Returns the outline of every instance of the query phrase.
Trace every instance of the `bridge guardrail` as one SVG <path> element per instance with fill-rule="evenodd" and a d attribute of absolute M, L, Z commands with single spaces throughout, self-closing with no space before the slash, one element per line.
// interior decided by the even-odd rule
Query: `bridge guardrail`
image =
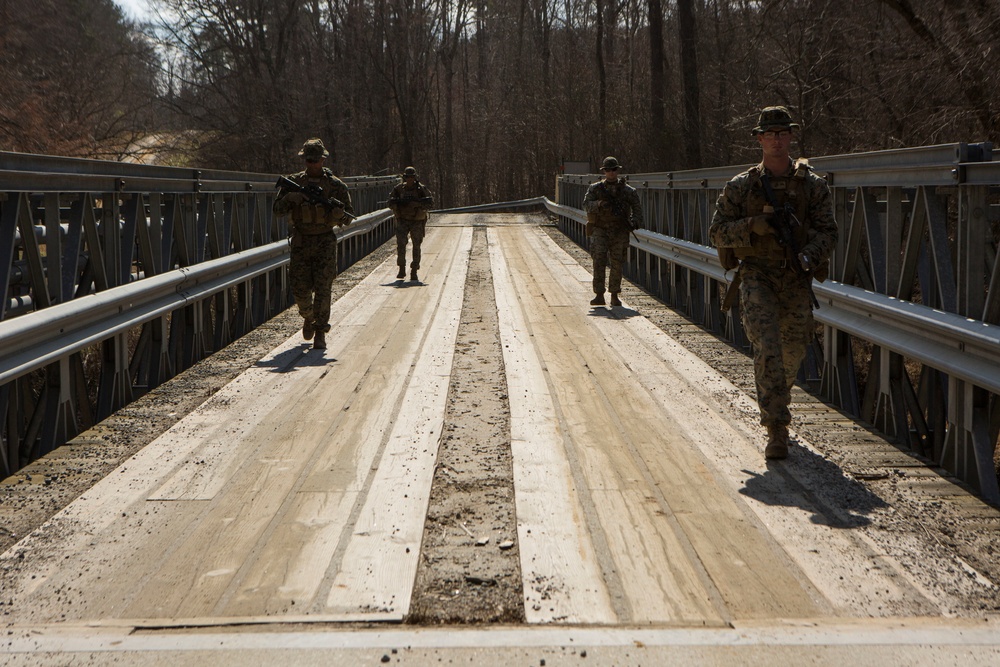
<path fill-rule="evenodd" d="M 76 352 L 183 307 L 194 304 L 221 291 L 283 266 L 289 262 L 288 242 L 279 242 L 186 267 L 80 298 L 20 317 L 0 322 L 0 338 L 5 342 L 0 354 L 0 386 Z M 391 215 L 387 209 L 359 217 L 337 240 L 342 243 L 368 234 Z"/>
<path fill-rule="evenodd" d="M 0 476 L 5 476 L 58 445 L 290 305 L 287 275 L 287 225 L 271 213 L 277 175 L 127 164 L 106 161 L 0 152 L 0 340 Z M 388 212 L 381 204 L 398 181 L 397 177 L 344 177 L 361 220 L 339 233 L 341 271 L 392 235 Z"/>
<path fill-rule="evenodd" d="M 832 260 L 832 281 L 815 287 L 822 306 L 815 316 L 824 328 L 815 369 L 807 371 L 828 400 L 874 425 L 904 446 L 942 465 L 978 489 L 991 502 L 1000 503 L 995 462 L 1000 426 L 999 382 L 1000 264 L 997 242 L 1000 233 L 1000 162 L 992 162 L 992 144 L 956 144 L 813 158 L 810 163 L 831 185 L 840 235 Z M 640 244 L 633 241 L 627 273 L 635 280 L 700 323 L 743 346 L 738 306 L 729 313 L 719 313 L 719 288 L 725 281 L 708 241 L 708 230 L 718 194 L 730 178 L 751 164 L 673 173 L 628 175 L 629 182 L 640 190 L 647 229 L 669 241 L 640 234 Z M 560 215 L 562 230 L 586 247 L 581 207 L 584 191 L 599 175 L 559 177 L 557 199 L 579 212 L 573 216 Z"/>

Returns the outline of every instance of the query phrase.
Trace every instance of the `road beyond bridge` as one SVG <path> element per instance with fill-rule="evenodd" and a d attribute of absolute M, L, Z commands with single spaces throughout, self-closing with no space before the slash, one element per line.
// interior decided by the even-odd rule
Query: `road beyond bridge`
<path fill-rule="evenodd" d="M 384 664 L 660 665 L 665 664 L 986 664 L 999 662 L 1000 512 L 805 392 L 796 391 L 796 444 L 787 462 L 764 463 L 761 432 L 744 362 L 712 360 L 692 338 L 712 338 L 632 287 L 620 309 L 589 308 L 590 276 L 579 251 L 538 214 L 436 215 L 425 241 L 421 283 L 397 283 L 391 256 L 334 302 L 327 351 L 311 350 L 297 333 L 284 341 L 0 557 L 0 611 L 4 624 L 0 661 L 10 665 L 67 664 Z"/>

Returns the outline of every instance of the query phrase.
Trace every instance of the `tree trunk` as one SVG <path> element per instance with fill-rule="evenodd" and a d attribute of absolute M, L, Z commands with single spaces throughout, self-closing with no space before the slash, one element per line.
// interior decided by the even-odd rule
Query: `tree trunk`
<path fill-rule="evenodd" d="M 603 148 L 603 141 L 606 130 L 606 104 L 607 90 L 606 73 L 604 57 L 604 0 L 596 0 L 596 62 L 598 73 L 598 100 L 599 104 L 598 117 L 598 146 Z"/>
<path fill-rule="evenodd" d="M 701 166 L 700 146 L 701 142 L 700 123 L 700 103 L 696 41 L 696 25 L 692 0 L 678 0 L 678 20 L 680 36 L 680 61 L 682 73 L 684 109 L 684 132 L 685 164 L 686 168 L 696 168 Z"/>
<path fill-rule="evenodd" d="M 663 23 L 662 6 L 660 0 L 648 0 L 650 55 L 650 130 L 653 141 L 650 168 L 656 170 L 666 168 L 666 157 L 664 111 L 664 70 L 665 60 L 663 38 Z"/>

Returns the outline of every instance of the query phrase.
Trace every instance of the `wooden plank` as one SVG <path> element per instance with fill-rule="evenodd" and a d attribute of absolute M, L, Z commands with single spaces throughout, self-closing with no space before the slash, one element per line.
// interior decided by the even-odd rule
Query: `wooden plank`
<path fill-rule="evenodd" d="M 296 335 L 246 374 L 224 387 L 213 399 L 138 454 L 56 518 L 66 541 L 55 544 L 40 536 L 37 540 L 44 558 L 33 558 L 19 589 L 35 593 L 41 610 L 29 613 L 76 617 L 125 614 L 147 616 L 142 599 L 155 576 L 173 576 L 162 568 L 207 520 L 224 529 L 258 505 L 237 502 L 227 505 L 228 513 L 218 507 L 224 503 L 173 501 L 168 503 L 146 502 L 142 496 L 159 487 L 176 467 L 192 460 L 191 456 L 206 436 L 227 421 L 224 410 L 233 410 L 240 419 L 229 419 L 233 448 L 259 452 L 248 456 L 261 475 L 286 466 L 285 456 L 260 449 L 281 440 L 270 431 L 261 434 L 259 443 L 251 438 L 241 445 L 251 428 L 240 429 L 239 422 L 261 422 L 247 404 L 269 413 L 283 383 L 304 385 L 298 392 L 303 396 L 316 389 L 316 379 L 328 373 L 327 365 L 303 364 L 292 373 L 274 372 L 288 367 L 288 352 L 304 345 Z M 243 564 L 220 562 L 213 551 L 203 557 L 204 546 L 192 548 L 188 570 L 178 582 L 201 576 L 210 580 L 208 587 L 224 593 L 227 587 L 219 585 Z M 344 374 L 333 374 L 328 382 L 343 384 L 349 394 L 369 363 L 351 349 L 353 355 L 335 364 Z M 334 316 L 362 312 L 373 296 L 370 288 L 351 292 L 334 305 Z M 408 305 L 418 292 L 380 289 L 377 275 L 365 279 L 383 293 L 394 293 L 395 304 L 387 313 L 396 317 L 409 310 Z M 336 321 L 329 351 L 337 352 L 336 342 L 348 344 L 355 333 L 339 335 Z M 161 600 L 176 605 L 179 594 L 167 587 Z M 210 544 L 221 544 L 219 551 L 230 551 L 236 543 L 211 541 L 213 531 L 207 530 Z M 392 321 L 373 324 L 374 332 L 392 331 Z M 60 597 L 73 596 L 72 604 L 51 602 Z M 267 485 L 250 486 L 251 495 Z M 242 532 L 231 529 L 222 533 L 227 536 Z M 255 545 L 252 540 L 242 539 L 242 544 Z M 31 549 L 31 538 L 21 545 Z M 195 613 L 213 613 L 204 607 Z M 245 524 L 241 530 L 251 533 Z M 207 607 L 209 596 L 202 600 Z"/>
<path fill-rule="evenodd" d="M 683 541 L 666 521 L 666 513 L 660 508 L 656 498 L 648 494 L 648 489 L 638 488 L 624 491 L 594 491 L 595 505 L 601 508 L 601 523 L 609 544 L 614 546 L 615 565 L 626 575 L 622 577 L 623 590 L 629 605 L 629 621 L 635 623 L 679 623 L 699 625 L 721 624 L 723 619 L 713 603 L 714 594 L 709 594 L 699 571 L 693 566 Z"/>
<path fill-rule="evenodd" d="M 404 379 L 411 364 L 419 337 L 404 333 L 420 331 L 430 311 L 393 302 L 380 317 L 374 319 L 364 338 L 373 345 L 364 349 L 351 349 L 351 356 L 369 360 L 364 373 L 340 378 L 353 393 L 340 411 L 336 429 L 323 437 L 323 445 L 299 479 L 299 487 L 294 490 L 289 511 L 272 535 L 260 548 L 260 554 L 248 568 L 230 598 L 224 604 L 221 614 L 241 616 L 262 613 L 286 613 L 294 607 L 300 611 L 311 608 L 352 514 L 353 508 L 362 490 L 394 412 L 391 407 L 398 403 L 402 394 L 400 382 L 386 381 L 385 371 L 372 373 L 373 368 L 391 361 L 396 365 L 392 372 Z"/>
<path fill-rule="evenodd" d="M 594 546 L 582 521 L 583 511 L 577 494 L 550 392 L 542 371 L 542 364 L 533 345 L 513 280 L 512 271 L 502 251 L 500 230 L 489 229 L 488 238 L 511 415 L 511 438 L 519 551 L 524 589 L 527 622 L 612 623 L 617 617 L 601 572 Z"/>
<path fill-rule="evenodd" d="M 472 228 L 462 228 L 459 242 L 455 243 L 450 268 L 435 284 L 444 286 L 436 295 L 435 315 L 427 330 L 401 403 L 402 407 L 394 424 L 326 602 L 326 612 L 370 611 L 381 614 L 398 613 L 401 618 L 407 613 L 417 566 L 438 443 L 443 427 L 444 414 L 472 241 Z"/>
<path fill-rule="evenodd" d="M 341 566 L 341 555 L 356 517 L 356 504 L 367 496 L 373 465 L 384 466 L 377 460 L 387 433 L 398 413 L 394 406 L 405 405 L 404 393 L 409 373 L 423 345 L 425 331 L 434 326 L 443 287 L 450 283 L 442 279 L 425 290 L 382 290 L 393 295 L 381 312 L 367 316 L 362 335 L 364 349 L 350 349 L 350 354 L 370 359 L 363 376 L 346 384 L 353 386 L 353 395 L 341 412 L 336 430 L 325 437 L 325 444 L 299 479 L 301 483 L 290 501 L 292 506 L 267 541 L 260 545 L 260 552 L 220 607 L 220 613 L 239 616 L 325 610 L 324 582 Z M 448 276 L 461 230 L 442 232 L 426 245 L 424 267 L 440 276 Z M 333 615 L 347 619 L 371 614 L 373 618 L 401 618 L 395 611 L 386 616 L 373 609 L 357 605 L 344 607 Z M 446 255 L 435 250 L 442 245 L 449 249 Z"/>
<path fill-rule="evenodd" d="M 535 314 L 531 337 L 551 379 L 552 392 L 566 432 L 567 448 L 572 448 L 585 485 L 577 491 L 590 497 L 588 526 L 608 547 L 606 571 L 629 573 L 608 585 L 620 591 L 619 622 L 664 623 L 682 620 L 713 623 L 722 621 L 712 602 L 717 596 L 703 572 L 695 565 L 685 539 L 680 538 L 669 507 L 661 506 L 656 489 L 650 489 L 643 463 L 634 457 L 634 441 L 660 431 L 660 414 L 654 403 L 629 391 L 606 393 L 608 386 L 621 389 L 631 384 L 610 347 L 596 342 L 582 307 L 552 309 L 547 304 L 557 301 L 581 303 L 579 298 L 551 298 L 543 292 L 544 299 L 524 300 L 521 307 Z M 505 254 L 515 267 L 517 293 L 530 293 L 526 283 L 546 270 L 547 260 L 517 246 L 517 240 L 503 236 Z M 628 415 L 621 414 L 620 401 L 632 404 Z M 559 289 L 552 280 L 548 289 Z M 579 295 L 581 287 L 569 286 Z"/>
<path fill-rule="evenodd" d="M 260 430 L 273 440 L 285 437 L 314 448 L 266 524 L 268 512 L 260 516 L 260 535 L 235 573 L 229 567 L 211 570 L 218 598 L 213 613 L 224 615 L 281 614 L 311 609 L 351 514 L 362 481 L 367 477 L 381 434 L 392 412 L 383 408 L 399 401 L 399 384 L 385 382 L 384 373 L 373 369 L 395 366 L 395 373 L 404 374 L 412 362 L 416 333 L 424 329 L 433 312 L 418 296 L 419 292 L 380 289 L 381 293 L 393 295 L 391 299 L 375 299 L 382 304 L 379 312 L 360 307 L 351 311 L 366 313 L 366 328 L 354 317 L 346 328 L 355 329 L 359 342 L 344 353 L 338 372 L 328 374 L 325 366 L 316 369 L 325 379 L 310 390 L 312 395 L 333 392 L 343 397 L 334 404 L 342 407 L 317 410 L 305 400 L 306 410 L 335 417 L 325 431 L 316 427 L 324 422 L 309 415 L 291 420 L 292 433 L 280 425 L 285 418 L 262 424 Z M 279 456 L 268 461 L 281 467 L 289 467 L 290 461 Z M 331 470 L 326 466 L 332 459 L 348 470 Z M 340 614 L 344 618 L 355 618 L 354 614 Z M 349 346 L 351 336 L 342 337 Z M 221 583 L 229 582 L 220 594 Z M 298 493 L 310 494 L 302 499 Z"/>
<path fill-rule="evenodd" d="M 123 611 L 127 616 L 174 617 L 214 615 L 217 605 L 247 560 L 267 535 L 267 529 L 278 516 L 301 474 L 316 451 L 336 430 L 337 420 L 352 393 L 352 386 L 337 381 L 332 373 L 328 381 L 315 384 L 308 400 L 289 407 L 274 420 L 263 424 L 246 443 L 249 455 L 227 482 L 217 501 L 213 502 L 203 518 L 163 562 L 132 605 Z"/>
<path fill-rule="evenodd" d="M 628 391 L 628 401 L 616 406 L 621 423 L 644 419 L 647 409 L 637 413 L 630 407 L 646 393 L 656 400 L 664 421 L 639 430 L 633 441 L 667 505 L 674 512 L 734 618 L 776 617 L 789 613 L 803 617 L 835 613 L 884 613 L 887 601 L 921 613 L 934 608 L 901 573 L 902 567 L 886 568 L 879 550 L 866 537 L 814 523 L 818 510 L 802 492 L 810 486 L 784 488 L 780 479 L 768 474 L 757 443 L 761 436 L 754 402 L 644 318 L 576 317 L 600 331 L 601 344 L 618 355 L 613 359 L 607 354 L 588 355 L 587 366 L 595 378 L 614 377 L 616 367 L 626 374 L 626 382 L 641 386 L 642 392 Z M 558 279 L 559 262 L 545 261 L 545 253 L 558 251 L 551 239 L 539 237 L 529 245 L 540 257 L 531 270 L 549 266 Z M 567 291 L 582 284 L 577 275 L 569 274 L 556 281 Z M 830 558 L 829 553 L 857 553 L 857 559 Z M 617 383 L 609 380 L 606 394 L 615 394 Z M 871 575 L 880 578 L 877 586 L 868 586 Z M 765 502 L 744 494 L 749 489 Z M 830 543 L 838 548 L 815 548 Z"/>
<path fill-rule="evenodd" d="M 229 406 L 231 401 L 239 400 L 248 406 L 239 421 L 220 418 L 213 425 L 185 435 L 190 441 L 201 437 L 204 443 L 195 449 L 161 487 L 150 494 L 149 500 L 211 500 L 241 465 L 246 452 L 233 444 L 255 429 L 273 414 L 250 408 L 257 402 L 272 406 L 274 411 L 282 412 L 301 401 L 309 389 L 286 374 L 275 373 L 268 360 L 248 370 L 233 382 L 241 387 L 230 395 L 225 405 Z M 362 330 L 357 323 L 370 320 L 385 304 L 389 297 L 387 290 L 377 288 L 375 281 L 362 281 L 351 293 L 335 303 L 331 311 L 331 328 L 326 356 L 331 359 L 357 354 L 356 346 Z M 319 353 L 307 351 L 311 343 L 294 336 L 268 356 L 271 361 L 280 357 L 291 357 L 297 351 L 314 355 Z"/>

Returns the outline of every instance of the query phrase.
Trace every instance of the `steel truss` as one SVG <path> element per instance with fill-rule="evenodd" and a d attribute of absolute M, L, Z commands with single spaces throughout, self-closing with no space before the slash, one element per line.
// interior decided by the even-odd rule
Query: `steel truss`
<path fill-rule="evenodd" d="M 271 214 L 276 175 L 161 167 L 0 152 L 0 359 L 0 477 L 9 475 L 290 306 L 287 272 L 287 226 Z M 367 215 L 339 237 L 341 271 L 392 236 L 390 217 L 381 204 L 398 180 L 393 177 L 349 177 L 347 181 L 356 212 Z"/>

